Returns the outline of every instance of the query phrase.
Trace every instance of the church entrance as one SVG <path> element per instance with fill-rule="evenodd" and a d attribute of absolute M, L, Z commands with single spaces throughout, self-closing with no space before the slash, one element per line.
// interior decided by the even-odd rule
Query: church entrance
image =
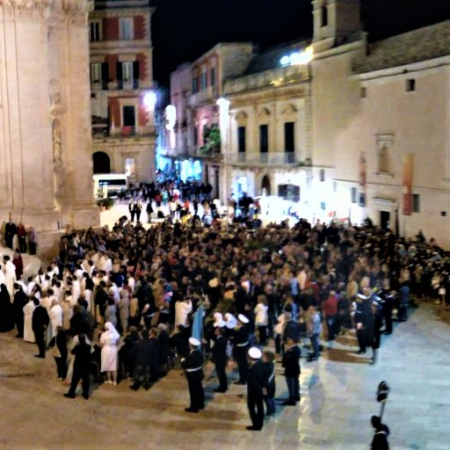
<path fill-rule="evenodd" d="M 391 227 L 390 220 L 390 212 L 384 211 L 380 211 L 380 225 L 383 230 L 385 230 Z"/>
<path fill-rule="evenodd" d="M 262 196 L 270 196 L 271 194 L 271 185 L 269 177 L 266 174 L 262 179 L 261 188 Z"/>
<path fill-rule="evenodd" d="M 95 152 L 93 155 L 93 173 L 96 174 L 104 174 L 111 173 L 110 159 L 108 155 L 106 153 L 102 152 Z"/>

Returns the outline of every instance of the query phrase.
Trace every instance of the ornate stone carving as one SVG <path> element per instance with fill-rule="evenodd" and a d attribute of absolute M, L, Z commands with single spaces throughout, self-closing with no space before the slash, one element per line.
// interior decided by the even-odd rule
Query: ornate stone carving
<path fill-rule="evenodd" d="M 51 0 L 0 0 L 0 7 L 4 8 L 5 17 L 9 20 L 14 17 L 26 18 L 33 18 L 42 17 L 44 13 L 49 5 Z"/>
<path fill-rule="evenodd" d="M 65 186 L 65 169 L 62 156 L 62 137 L 61 124 L 59 120 L 55 119 L 52 123 L 52 130 L 53 152 L 53 161 L 54 165 L 53 169 L 55 177 L 55 195 L 57 199 L 58 199 L 64 196 Z"/>
<path fill-rule="evenodd" d="M 71 23 L 75 25 L 87 25 L 88 14 L 93 10 L 94 6 L 93 0 L 63 0 L 62 7 L 68 18 Z"/>

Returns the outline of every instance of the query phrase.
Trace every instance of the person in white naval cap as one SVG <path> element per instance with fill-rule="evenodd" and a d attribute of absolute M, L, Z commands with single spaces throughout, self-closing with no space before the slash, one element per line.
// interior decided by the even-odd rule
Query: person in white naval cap
<path fill-rule="evenodd" d="M 247 353 L 249 346 L 249 330 L 247 324 L 249 323 L 249 319 L 242 314 L 238 314 L 238 325 L 236 329 L 234 335 L 234 355 L 236 362 L 238 366 L 239 374 L 239 380 L 235 384 L 241 385 L 245 385 L 247 381 L 248 364 L 247 357 Z"/>
<path fill-rule="evenodd" d="M 203 368 L 204 360 L 202 352 L 199 348 L 201 343 L 198 339 L 191 337 L 189 340 L 190 352 L 186 357 L 181 360 L 182 366 L 185 372 L 188 383 L 190 398 L 190 407 L 185 409 L 186 412 L 197 413 L 204 408 L 204 392 L 202 382 L 204 375 Z"/>
<path fill-rule="evenodd" d="M 219 381 L 219 385 L 215 392 L 224 393 L 228 390 L 228 382 L 226 372 L 226 368 L 228 360 L 227 349 L 228 341 L 224 333 L 225 323 L 222 319 L 221 321 L 214 323 L 215 331 L 215 338 L 214 345 L 212 348 L 212 361 L 214 362 L 218 379 Z"/>
<path fill-rule="evenodd" d="M 248 373 L 247 390 L 247 403 L 252 423 L 252 425 L 247 427 L 248 430 L 257 431 L 262 430 L 264 419 L 264 406 L 263 401 L 264 395 L 267 395 L 268 381 L 268 372 L 262 361 L 261 362 L 262 353 L 260 349 L 256 347 L 251 347 L 248 351 L 248 355 L 250 362 Z"/>

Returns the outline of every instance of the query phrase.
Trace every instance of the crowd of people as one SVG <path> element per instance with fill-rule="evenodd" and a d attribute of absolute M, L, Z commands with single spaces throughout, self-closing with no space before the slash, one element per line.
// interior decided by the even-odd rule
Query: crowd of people
<path fill-rule="evenodd" d="M 187 221 L 167 220 L 146 229 L 138 222 L 132 223 L 129 217 L 121 217 L 111 229 L 70 230 L 61 238 L 59 255 L 48 268 L 25 280 L 19 275 L 12 277 L 11 261 L 6 261 L 6 275 L 0 291 L 1 332 L 17 326 L 18 337 L 37 344 L 41 359 L 49 348 L 56 363 L 58 378 L 71 381 L 67 397 L 74 398 L 78 381 L 83 380 L 83 397 L 89 397 L 89 373 L 94 372 L 97 381 L 114 385 L 130 376 L 130 389 L 148 388 L 179 362 L 186 374 L 192 403 L 186 410 L 194 413 L 204 408 L 204 361 L 212 358 L 218 381 L 216 392 L 225 393 L 228 389 L 228 362 L 233 359 L 237 367 L 237 384 L 247 385 L 247 398 L 252 424 L 248 429 L 261 430 L 266 415 L 275 413 L 275 364 L 282 363 L 289 395 L 283 404 L 294 405 L 301 399 L 299 386 L 301 343 L 309 343 L 308 361 L 312 363 L 331 347 L 337 336 L 355 330 L 358 343 L 357 353 L 364 354 L 371 347 L 371 364 L 376 363 L 382 333 L 392 334 L 392 316 L 395 309 L 399 321 L 407 320 L 411 289 L 419 297 L 450 303 L 450 264 L 448 256 L 432 239 L 426 243 L 421 233 L 414 239 L 406 240 L 367 224 L 363 227 L 316 223 L 300 220 L 292 229 L 285 223 L 256 228 L 237 222 L 217 220 L 206 226 L 193 218 Z"/>

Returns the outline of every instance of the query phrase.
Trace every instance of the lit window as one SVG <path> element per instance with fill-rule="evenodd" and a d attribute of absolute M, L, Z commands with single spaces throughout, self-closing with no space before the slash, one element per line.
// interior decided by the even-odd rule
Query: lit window
<path fill-rule="evenodd" d="M 90 22 L 90 41 L 93 42 L 97 42 L 101 40 L 101 25 L 100 21 L 94 21 Z"/>
<path fill-rule="evenodd" d="M 122 65 L 122 79 L 124 83 L 128 83 L 132 81 L 133 79 L 133 62 L 123 62 Z"/>
<path fill-rule="evenodd" d="M 136 172 L 136 168 L 135 159 L 133 158 L 127 158 L 125 161 L 125 174 L 129 177 L 135 176 Z"/>
<path fill-rule="evenodd" d="M 97 83 L 101 81 L 102 70 L 102 66 L 101 63 L 95 63 L 91 64 L 91 83 Z"/>
<path fill-rule="evenodd" d="M 120 18 L 119 21 L 119 36 L 120 40 L 133 40 L 134 36 L 134 29 L 133 18 Z"/>
<path fill-rule="evenodd" d="M 416 89 L 416 83 L 415 79 L 408 79 L 406 83 L 406 91 L 409 92 L 414 92 Z"/>

